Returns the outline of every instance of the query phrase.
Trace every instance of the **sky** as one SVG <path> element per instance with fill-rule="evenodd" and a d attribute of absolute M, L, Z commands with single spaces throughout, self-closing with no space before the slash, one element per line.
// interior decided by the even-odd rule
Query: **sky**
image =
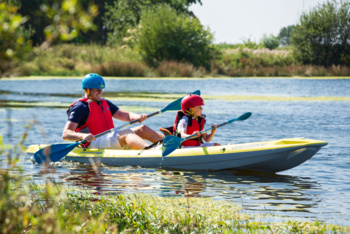
<path fill-rule="evenodd" d="M 215 38 L 214 43 L 225 43 L 234 44 L 241 43 L 249 39 L 252 41 L 259 42 L 264 35 L 272 35 L 277 36 L 282 28 L 291 25 L 296 25 L 302 12 L 306 12 L 314 7 L 327 1 L 328 0 L 202 0 L 202 5 L 198 4 L 192 5 L 190 8 L 199 19 L 202 25 L 209 27 Z"/>

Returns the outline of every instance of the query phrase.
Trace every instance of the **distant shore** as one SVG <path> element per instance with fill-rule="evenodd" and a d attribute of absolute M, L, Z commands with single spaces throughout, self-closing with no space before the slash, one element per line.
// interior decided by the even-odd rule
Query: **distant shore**
<path fill-rule="evenodd" d="M 88 73 L 97 73 L 105 77 L 159 79 L 169 78 L 173 79 L 182 78 L 249 78 L 260 78 L 269 77 L 303 79 L 307 78 L 316 79 L 342 79 L 350 77 L 350 68 L 346 66 L 335 66 L 327 67 L 307 65 L 300 64 L 293 56 L 293 53 L 289 50 L 278 49 L 272 50 L 266 49 L 257 49 L 255 50 L 246 48 L 226 49 L 220 49 L 220 53 L 213 62 L 209 71 L 201 67 L 196 67 L 191 64 L 172 61 L 164 61 L 156 67 L 150 67 L 144 63 L 141 55 L 136 51 L 129 48 L 118 48 L 96 45 L 84 45 L 62 44 L 63 45 L 53 46 L 46 51 L 27 60 L 22 62 L 11 71 L 7 73 L 4 77 L 48 77 L 53 76 L 57 78 L 67 77 L 72 78 L 77 77 L 81 77 Z"/>

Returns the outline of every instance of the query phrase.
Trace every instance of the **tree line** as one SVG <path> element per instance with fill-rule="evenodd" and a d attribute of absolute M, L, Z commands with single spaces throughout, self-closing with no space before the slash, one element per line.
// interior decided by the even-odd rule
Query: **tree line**
<path fill-rule="evenodd" d="M 0 76 L 10 70 L 22 61 L 30 59 L 53 45 L 65 43 L 84 44 L 96 44 L 117 47 L 126 46 L 139 52 L 149 66 L 156 67 L 163 61 L 174 61 L 187 63 L 210 70 L 212 62 L 221 52 L 218 46 L 213 44 L 213 34 L 210 29 L 203 26 L 189 8 L 193 4 L 202 4 L 200 0 L 102 0 L 93 2 L 89 0 L 78 1 L 74 0 L 6 0 L 0 4 Z M 350 2 L 341 0 L 330 0 L 303 13 L 296 25 L 291 25 L 281 29 L 278 36 L 264 36 L 261 41 L 264 47 L 271 49 L 281 46 L 289 46 L 293 51 L 295 56 L 301 63 L 328 67 L 334 65 L 341 65 L 350 66 Z M 255 44 L 248 40 L 245 44 Z"/>

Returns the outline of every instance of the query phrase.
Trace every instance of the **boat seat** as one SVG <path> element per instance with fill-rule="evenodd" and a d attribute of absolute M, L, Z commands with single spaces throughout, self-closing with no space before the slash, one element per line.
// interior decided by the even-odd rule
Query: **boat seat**
<path fill-rule="evenodd" d="M 164 128 L 160 128 L 160 130 L 164 135 L 165 137 L 169 135 L 173 135 L 173 127 L 172 126 L 170 127 Z"/>

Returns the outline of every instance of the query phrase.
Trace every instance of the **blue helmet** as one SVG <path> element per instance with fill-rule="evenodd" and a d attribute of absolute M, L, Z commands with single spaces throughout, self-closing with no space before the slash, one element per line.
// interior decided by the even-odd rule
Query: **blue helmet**
<path fill-rule="evenodd" d="M 103 78 L 99 75 L 94 73 L 90 73 L 90 74 L 85 75 L 82 81 L 82 89 L 86 88 L 87 89 L 95 88 L 96 89 L 104 89 L 105 87 L 105 83 Z"/>

